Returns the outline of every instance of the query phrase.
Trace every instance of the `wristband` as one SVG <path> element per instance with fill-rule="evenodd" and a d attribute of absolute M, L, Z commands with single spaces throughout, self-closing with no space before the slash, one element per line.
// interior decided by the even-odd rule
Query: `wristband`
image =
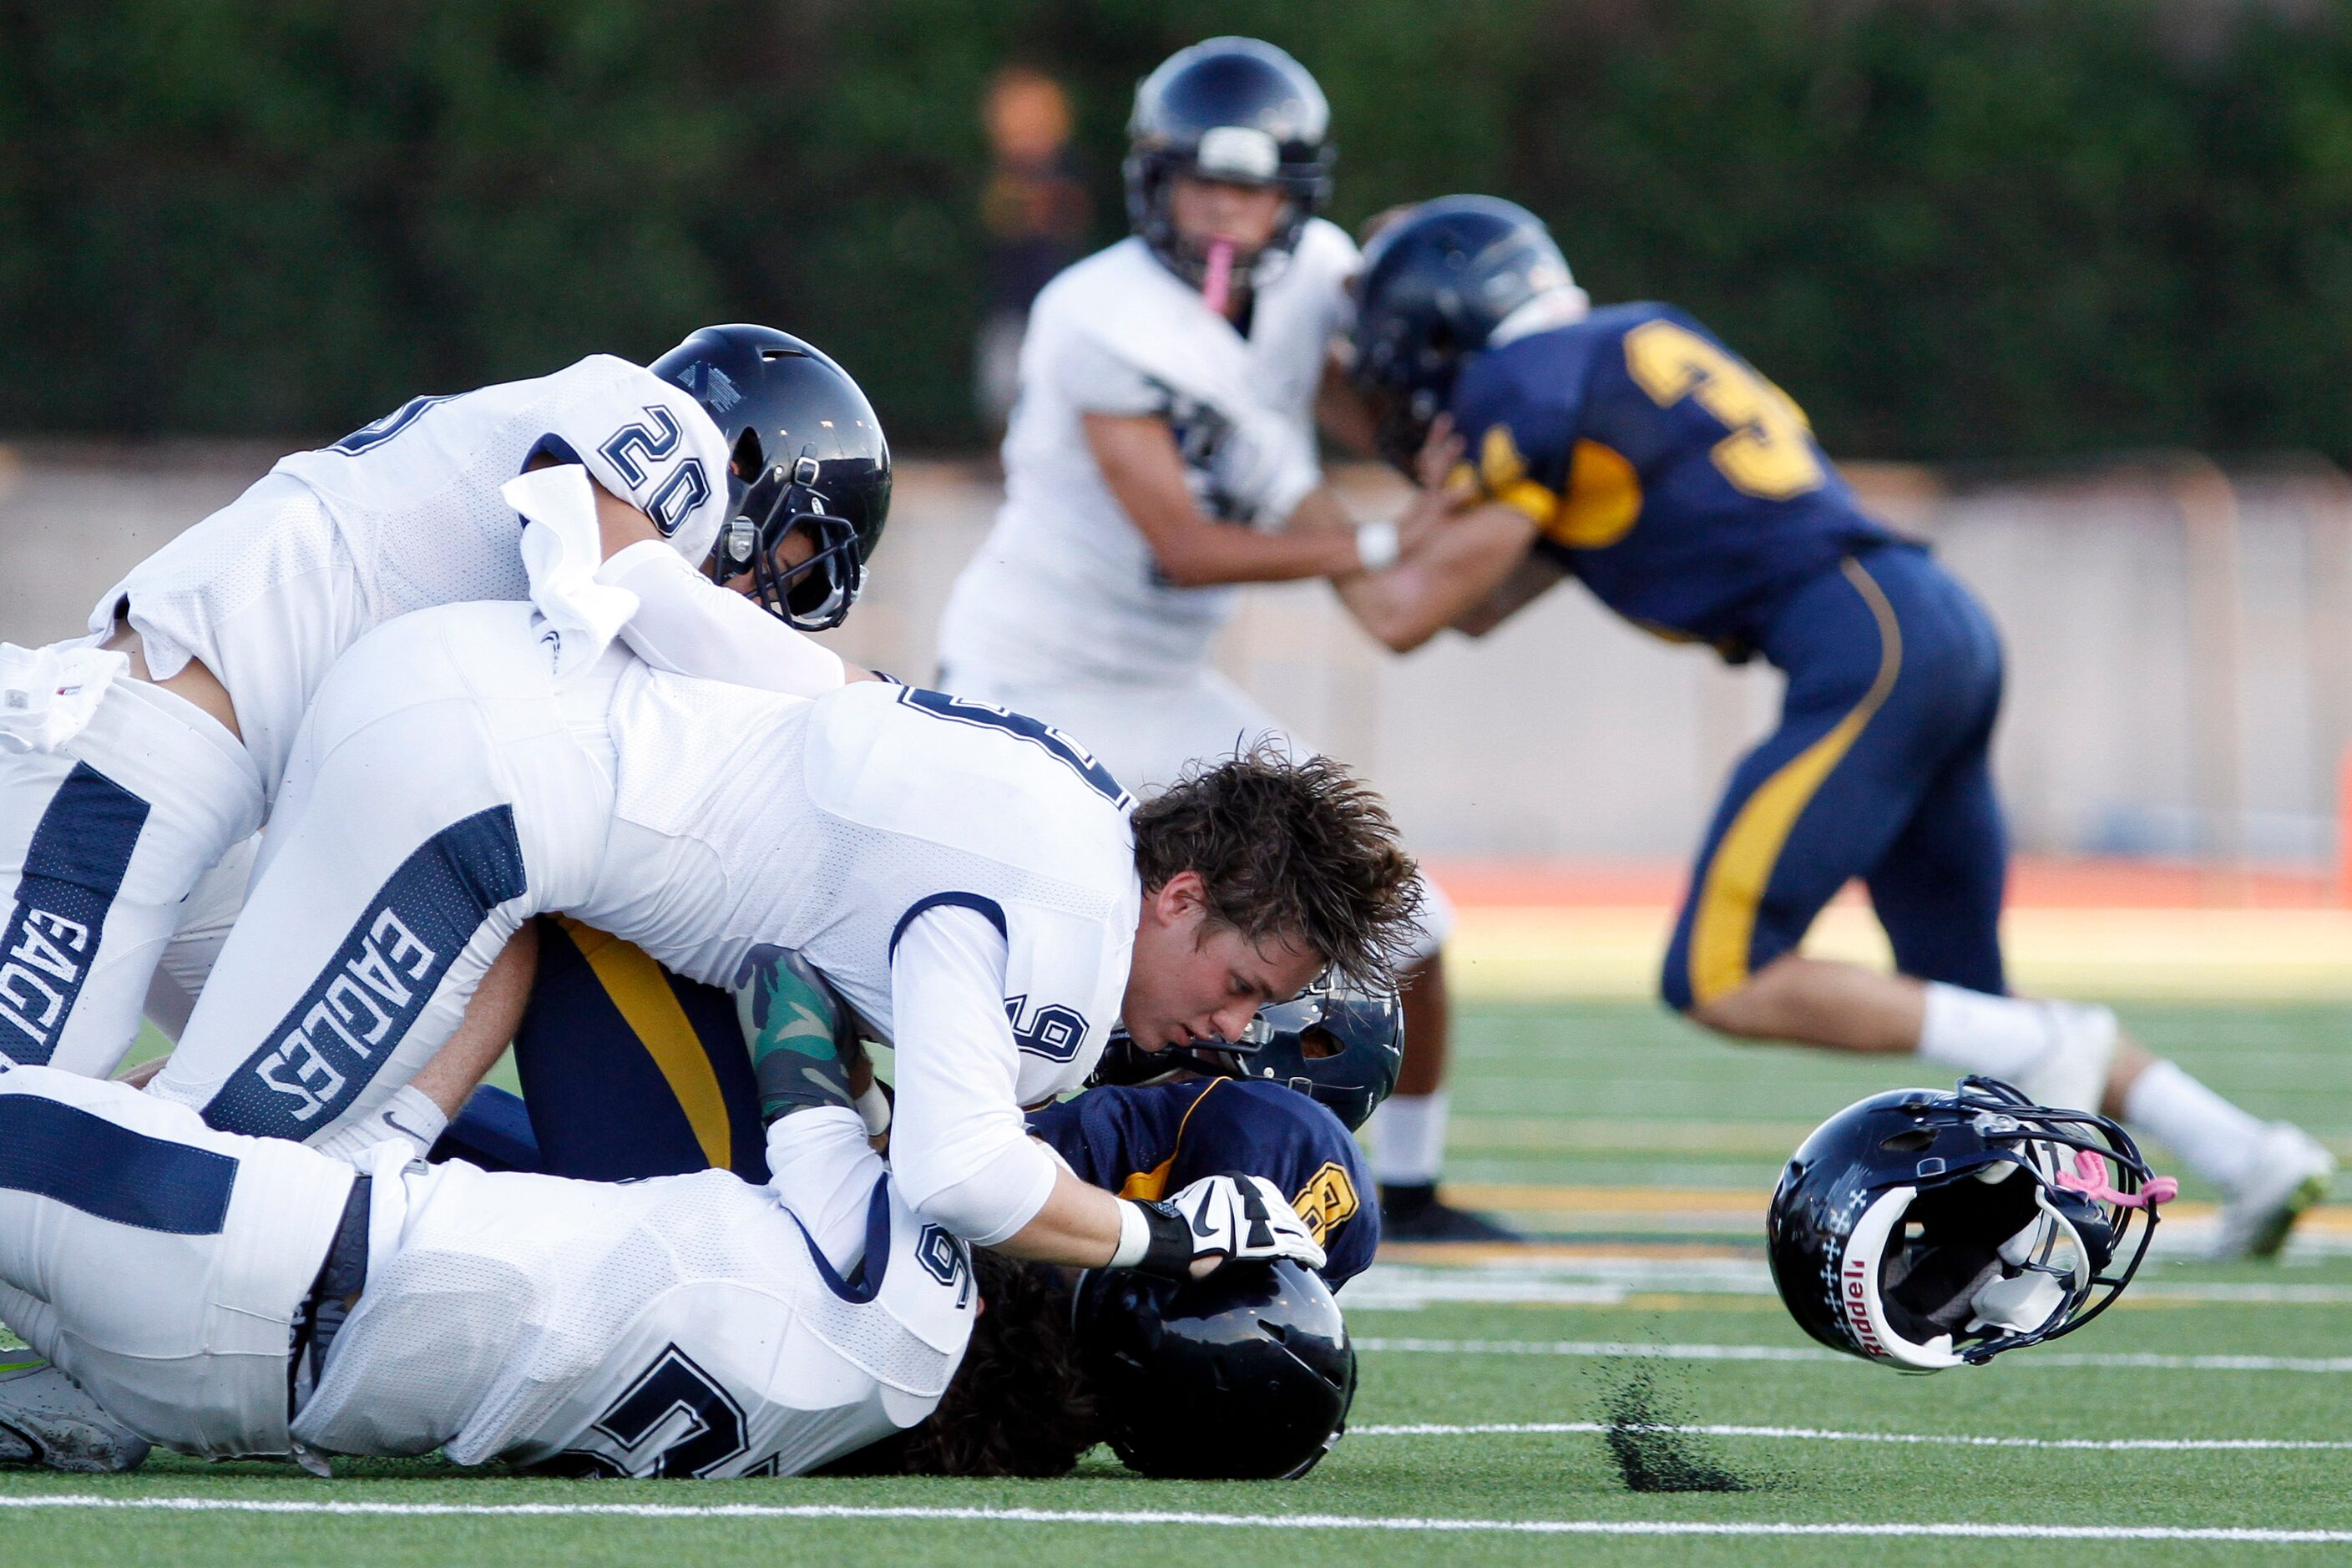
<path fill-rule="evenodd" d="M 879 1138 L 888 1131 L 892 1118 L 893 1106 L 887 1090 L 877 1079 L 852 1101 L 863 1121 L 868 1138 Z"/>
<path fill-rule="evenodd" d="M 1194 1257 L 1191 1227 L 1173 1204 L 1164 1201 L 1122 1200 L 1121 1238 L 1109 1267 L 1137 1269 L 1181 1281 L 1189 1279 Z"/>
<path fill-rule="evenodd" d="M 1401 535 L 1397 524 L 1390 520 L 1361 523 L 1355 529 L 1355 542 L 1361 570 L 1377 571 L 1393 564 L 1401 554 Z"/>
<path fill-rule="evenodd" d="M 1150 1227 L 1141 1205 L 1134 1201 L 1120 1200 L 1120 1237 L 1108 1267 L 1118 1268 L 1132 1268 L 1141 1262 L 1148 1250 L 1150 1238 Z"/>

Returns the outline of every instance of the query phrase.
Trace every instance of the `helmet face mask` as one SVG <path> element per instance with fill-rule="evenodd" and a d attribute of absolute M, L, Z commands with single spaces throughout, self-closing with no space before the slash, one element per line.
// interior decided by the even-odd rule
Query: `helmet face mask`
<path fill-rule="evenodd" d="M 1767 1230 L 1775 1284 L 1798 1323 L 1829 1346 L 1905 1371 L 1924 1372 L 1970 1363 L 2074 1331 L 2109 1306 L 2135 1275 L 2173 1183 L 2152 1175 L 2126 1131 L 2105 1117 L 2033 1105 L 2009 1084 L 1969 1077 L 1955 1091 L 1907 1090 L 1871 1097 L 1822 1123 L 1791 1159 L 1774 1194 Z"/>
<path fill-rule="evenodd" d="M 858 531 L 848 519 L 830 514 L 822 493 L 810 483 L 793 480 L 788 468 L 777 464 L 746 489 L 735 513 L 722 531 L 712 558 L 711 575 L 725 583 L 748 571 L 752 576 L 751 597 L 781 619 L 804 633 L 825 630 L 840 626 L 863 589 L 865 570 Z M 790 566 L 779 561 L 780 552 L 796 531 L 811 541 L 811 553 Z M 802 458 L 801 465 L 813 469 L 814 459 Z"/>
<path fill-rule="evenodd" d="M 1153 1081 L 1181 1071 L 1284 1083 L 1325 1105 L 1351 1131 L 1359 1129 L 1393 1089 L 1402 1065 L 1403 1029 L 1402 1004 L 1395 991 L 1363 992 L 1320 980 L 1297 997 L 1262 1007 L 1237 1041 L 1206 1040 L 1164 1051 L 1142 1052 L 1124 1034 L 1115 1035 L 1093 1081 L 1132 1084 Z"/>
<path fill-rule="evenodd" d="M 1218 37 L 1171 56 L 1139 83 L 1129 127 L 1129 153 L 1123 165 L 1130 226 L 1165 267 L 1196 288 L 1205 283 L 1210 265 L 1208 248 L 1180 233 L 1171 209 L 1170 186 L 1176 176 L 1282 190 L 1286 200 L 1272 237 L 1255 256 L 1236 258 L 1257 286 L 1270 283 L 1286 263 L 1306 222 L 1329 199 L 1336 150 L 1328 139 L 1328 105 L 1313 77 L 1286 52 L 1256 39 Z"/>

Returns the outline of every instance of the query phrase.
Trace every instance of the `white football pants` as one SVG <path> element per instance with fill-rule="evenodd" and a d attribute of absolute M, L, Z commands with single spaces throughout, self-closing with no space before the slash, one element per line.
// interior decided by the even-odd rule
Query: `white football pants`
<path fill-rule="evenodd" d="M 260 825 L 265 795 L 257 765 L 235 736 L 209 715 L 169 691 L 123 674 L 111 679 L 84 723 L 25 749 L 0 748 L 0 909 L 8 911 L 0 940 L 0 1058 L 102 1077 L 111 1072 L 135 1039 L 150 983 L 200 878 Z M 0 646 L 0 697 L 37 700 L 47 693 L 9 686 L 11 679 L 37 679 L 34 666 L 45 652 L 87 649 L 86 642 L 46 651 Z"/>
<path fill-rule="evenodd" d="M 192 1110 L 118 1084 L 36 1066 L 0 1071 L 0 1319 L 95 1398 L 112 1416 L 156 1443 L 204 1458 L 288 1452 L 290 1334 L 332 1241 L 355 1173 L 350 1164 L 282 1141 L 247 1139 L 212 1130 Z"/>
<path fill-rule="evenodd" d="M 445 605 L 393 620 L 355 643 L 328 676 L 299 733 L 243 907 L 153 1093 L 201 1109 L 207 1122 L 228 1131 L 313 1142 L 373 1113 L 446 1044 L 487 967 L 525 918 L 585 900 L 612 820 L 612 757 L 603 721 L 623 652 L 558 685 L 526 603 Z"/>

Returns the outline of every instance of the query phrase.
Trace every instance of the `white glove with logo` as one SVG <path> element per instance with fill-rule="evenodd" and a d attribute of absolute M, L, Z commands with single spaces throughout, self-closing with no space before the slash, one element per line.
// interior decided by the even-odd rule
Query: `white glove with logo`
<path fill-rule="evenodd" d="M 1132 1268 L 1178 1279 L 1202 1278 L 1230 1261 L 1290 1258 L 1314 1269 L 1323 1267 L 1327 1254 L 1275 1184 L 1260 1176 L 1228 1172 L 1197 1180 L 1166 1200 L 1130 1202 L 1119 1247 L 1110 1266 Z"/>

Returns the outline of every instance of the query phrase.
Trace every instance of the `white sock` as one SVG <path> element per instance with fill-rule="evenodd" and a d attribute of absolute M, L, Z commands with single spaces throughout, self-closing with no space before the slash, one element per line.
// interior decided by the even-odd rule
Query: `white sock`
<path fill-rule="evenodd" d="M 2041 1003 L 1990 994 L 1940 983 L 1929 983 L 1927 989 L 1925 1017 L 1917 1049 L 1921 1058 L 1956 1069 L 2012 1081 L 2029 1072 L 2053 1047 L 2059 1037 L 2047 1008 Z"/>
<path fill-rule="evenodd" d="M 371 1115 L 351 1123 L 317 1141 L 312 1147 L 322 1152 L 359 1165 L 367 1151 L 388 1141 L 407 1143 L 419 1160 L 425 1159 L 446 1129 L 450 1118 L 432 1100 L 412 1084 L 404 1086 Z"/>
<path fill-rule="evenodd" d="M 1435 1183 L 1443 1163 L 1449 1094 L 1442 1089 L 1426 1095 L 1392 1095 L 1383 1103 L 1368 1124 L 1372 1142 L 1372 1165 L 1381 1185 L 1417 1185 Z"/>
<path fill-rule="evenodd" d="M 2226 1189 L 2234 1189 L 2247 1175 L 2266 1127 L 2263 1122 L 2221 1098 L 2169 1060 L 2158 1060 L 2143 1071 L 2128 1091 L 2124 1105 L 2126 1121 L 2161 1140 L 2196 1174 Z"/>

